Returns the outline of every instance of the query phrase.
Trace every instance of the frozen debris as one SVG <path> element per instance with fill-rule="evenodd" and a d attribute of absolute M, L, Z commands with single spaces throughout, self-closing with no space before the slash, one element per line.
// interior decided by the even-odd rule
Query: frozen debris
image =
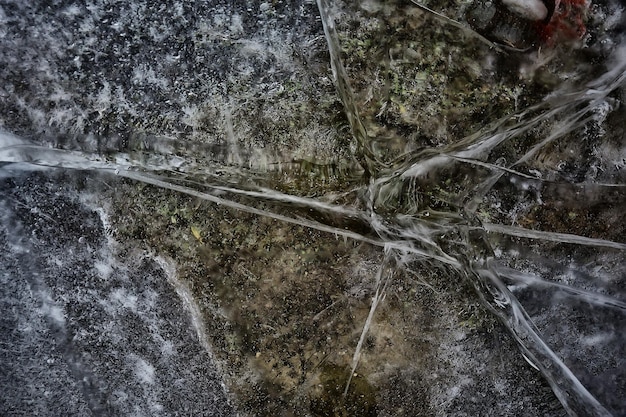
<path fill-rule="evenodd" d="M 511 11 L 526 19 L 531 20 L 538 21 L 546 19 L 548 15 L 548 10 L 544 3 L 540 0 L 502 0 L 502 3 Z"/>

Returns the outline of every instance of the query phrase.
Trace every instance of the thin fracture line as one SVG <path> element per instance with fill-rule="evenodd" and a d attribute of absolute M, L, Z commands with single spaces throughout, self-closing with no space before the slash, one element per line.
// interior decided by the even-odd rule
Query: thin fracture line
<path fill-rule="evenodd" d="M 482 223 L 483 229 L 489 232 L 493 232 L 508 235 L 526 238 L 546 240 L 561 243 L 567 243 L 584 245 L 589 246 L 604 247 L 621 250 L 626 250 L 626 244 L 616 242 L 602 239 L 590 238 L 573 234 L 550 232 L 535 230 L 512 226 L 508 226 L 490 223 Z"/>
<path fill-rule="evenodd" d="M 519 283 L 551 287 L 555 287 L 571 295 L 580 296 L 584 297 L 584 301 L 590 302 L 603 307 L 614 307 L 626 311 L 626 303 L 616 298 L 595 292 L 578 288 L 557 282 L 550 281 L 532 274 L 523 273 L 514 269 L 502 267 L 504 268 L 496 268 L 495 271 L 498 275 L 506 279 Z"/>
<path fill-rule="evenodd" d="M 385 242 L 380 240 L 369 238 L 358 233 L 326 225 L 313 221 L 297 218 L 290 217 L 264 210 L 259 209 L 182 186 L 173 184 L 167 182 L 149 175 L 131 171 L 120 171 L 117 175 L 131 179 L 147 183 L 155 186 L 186 194 L 221 205 L 229 207 L 256 215 L 265 216 L 301 226 L 315 229 L 321 231 L 365 242 L 380 247 L 387 247 L 413 253 L 428 258 L 434 259 L 458 268 L 462 265 L 457 260 L 449 256 L 434 255 L 411 246 L 407 242 L 399 241 L 393 241 Z"/>

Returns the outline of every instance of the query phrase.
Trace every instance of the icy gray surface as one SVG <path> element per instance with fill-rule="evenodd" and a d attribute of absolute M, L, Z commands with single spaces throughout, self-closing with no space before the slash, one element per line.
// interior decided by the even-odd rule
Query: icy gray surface
<path fill-rule="evenodd" d="M 223 384 L 211 355 L 201 344 L 188 311 L 160 265 L 147 254 L 130 254 L 123 258 L 114 256 L 100 213 L 79 198 L 80 191 L 67 185 L 70 179 L 41 173 L 24 174 L 0 180 L 1 234 L 0 266 L 2 286 L 0 344 L 1 387 L 0 413 L 4 416 L 43 415 L 110 416 L 171 416 L 175 415 L 232 416 L 234 412 L 227 399 Z"/>
<path fill-rule="evenodd" d="M 74 2 L 24 2 L 15 0 L 0 2 L 0 79 L 0 124 L 14 133 L 52 142 L 73 149 L 128 151 L 146 148 L 160 152 L 155 136 L 167 142 L 168 146 L 195 158 L 271 168 L 273 163 L 305 158 L 324 161 L 348 156 L 341 143 L 346 137 L 333 128 L 343 120 L 330 77 L 325 44 L 315 2 L 197 1 L 174 1 L 156 2 L 145 0 L 126 2 L 102 0 Z"/>

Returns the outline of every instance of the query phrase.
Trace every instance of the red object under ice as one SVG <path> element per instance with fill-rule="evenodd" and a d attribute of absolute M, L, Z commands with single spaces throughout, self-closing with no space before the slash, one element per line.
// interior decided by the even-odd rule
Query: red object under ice
<path fill-rule="evenodd" d="M 577 40 L 582 38 L 586 32 L 584 21 L 590 3 L 586 0 L 556 0 L 554 10 L 548 22 L 543 22 L 538 24 L 539 35 L 542 43 L 549 46 L 553 46 L 560 41 Z"/>

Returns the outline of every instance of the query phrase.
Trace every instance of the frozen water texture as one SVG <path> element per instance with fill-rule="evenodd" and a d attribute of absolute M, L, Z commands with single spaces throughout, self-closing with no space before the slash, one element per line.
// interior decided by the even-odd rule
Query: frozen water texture
<path fill-rule="evenodd" d="M 58 189 L 59 180 L 24 173 L 2 179 L 0 199 L 2 214 L 0 241 L 2 245 L 2 341 L 0 359 L 4 370 L 2 378 L 3 395 L 0 407 L 3 415 L 135 415 L 139 416 L 174 415 L 183 411 L 198 415 L 234 415 L 211 356 L 198 341 L 191 325 L 191 317 L 167 280 L 165 273 L 149 255 L 136 254 L 122 260 L 113 255 L 98 214 L 78 201 L 75 192 Z"/>
<path fill-rule="evenodd" d="M 21 74 L 7 72 L 0 149 L 5 254 L 7 295 L 2 303 L 24 309 L 7 328 L 6 345 L 24 349 L 36 340 L 50 347 L 50 363 L 5 349 L 2 357 L 27 380 L 33 367 L 43 366 L 56 393 L 78 386 L 81 394 L 66 397 L 75 412 L 133 410 L 138 415 L 165 415 L 175 409 L 211 407 L 231 414 L 212 363 L 214 354 L 243 411 L 291 412 L 405 415 L 518 415 L 529 406 L 537 415 L 622 415 L 626 413 L 625 318 L 626 185 L 624 127 L 626 60 L 621 7 L 607 0 L 590 9 L 588 37 L 579 44 L 512 52 L 474 33 L 456 6 L 368 1 L 359 6 L 338 1 L 320 0 L 281 7 L 269 2 L 231 5 L 216 1 L 209 13 L 198 4 L 173 2 L 167 10 L 179 23 L 130 26 L 111 9 L 64 8 L 34 37 L 18 3 L 0 13 L 3 32 L 20 29 L 24 37 L 4 53 Z M 56 193 L 53 185 L 74 181 L 81 190 L 81 175 L 99 193 L 86 200 L 111 199 L 112 228 L 128 238 L 119 255 L 107 243 L 101 216 L 72 199 L 73 187 Z M 548 12 L 541 1 L 504 1 L 506 6 L 530 20 L 543 20 Z M 32 69 L 47 88 L 44 101 L 20 80 Z M 95 73 L 88 69 L 108 53 L 120 64 Z M 138 46 L 161 53 L 159 62 L 129 53 Z M 534 370 L 546 380 L 564 410 L 555 409 Z M 126 194 L 156 204 L 150 209 L 121 202 Z M 148 3 L 134 2 L 136 17 L 153 17 Z M 77 74 L 83 91 L 53 74 Z M 52 36 L 63 18 L 74 23 L 60 36 Z M 74 59 L 67 59 L 66 41 L 76 37 Z M 45 247 L 30 270 L 25 259 Z M 316 324 L 293 323 L 301 312 Z M 299 293 L 316 295 L 298 307 Z M 53 407 L 44 397 L 33 409 Z M 61 222 L 71 212 L 80 223 Z M 60 58 L 43 53 L 51 47 Z M 521 31 L 533 26 L 517 21 Z M 108 29 L 93 30 L 104 20 Z M 95 48 L 105 40 L 110 49 Z M 43 173 L 25 172 L 39 166 Z"/>

